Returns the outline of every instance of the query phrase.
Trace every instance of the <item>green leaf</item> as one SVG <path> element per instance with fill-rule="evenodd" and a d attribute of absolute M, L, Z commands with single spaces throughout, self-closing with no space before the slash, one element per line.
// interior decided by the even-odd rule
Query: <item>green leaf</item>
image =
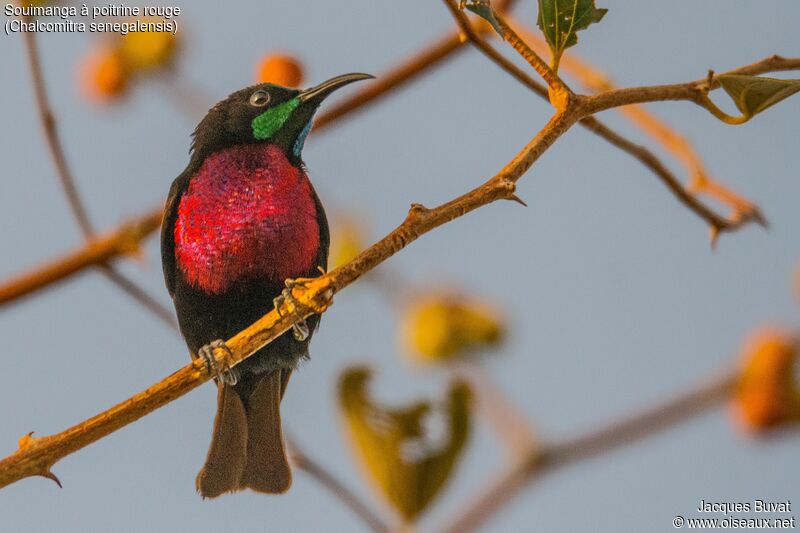
<path fill-rule="evenodd" d="M 490 4 L 489 0 L 468 0 L 465 2 L 461 2 L 463 7 L 479 16 L 491 24 L 492 26 L 498 34 L 502 34 L 502 30 L 495 16 Z"/>
<path fill-rule="evenodd" d="M 471 393 L 466 384 L 458 381 L 452 383 L 446 399 L 437 403 L 435 408 L 428 402 L 419 402 L 400 408 L 392 408 L 376 403 L 367 390 L 372 373 L 367 367 L 355 367 L 345 371 L 340 379 L 338 396 L 340 405 L 355 455 L 363 471 L 378 490 L 406 521 L 410 522 L 427 508 L 445 485 L 460 457 L 470 431 L 470 413 Z M 444 434 L 432 439 L 426 432 L 424 420 L 434 409 L 446 420 Z"/>
<path fill-rule="evenodd" d="M 592 23 L 598 22 L 606 15 L 607 9 L 599 9 L 595 7 L 594 0 L 539 0 L 539 11 L 537 23 L 550 47 L 553 59 L 553 65 L 557 66 L 564 49 L 577 44 L 577 32 L 586 28 Z"/>
<path fill-rule="evenodd" d="M 735 104 L 745 117 L 749 118 L 757 114 L 800 91 L 800 80 L 790 80 L 744 75 L 721 75 L 716 77 L 723 88 L 733 100 Z"/>

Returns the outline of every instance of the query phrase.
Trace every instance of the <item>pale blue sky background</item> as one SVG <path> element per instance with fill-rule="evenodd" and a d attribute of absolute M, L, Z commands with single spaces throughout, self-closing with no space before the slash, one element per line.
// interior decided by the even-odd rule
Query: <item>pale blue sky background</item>
<path fill-rule="evenodd" d="M 526 175 L 518 190 L 530 208 L 505 203 L 490 206 L 424 237 L 391 261 L 391 267 L 421 284 L 458 286 L 496 300 L 510 311 L 512 332 L 507 349 L 486 368 L 545 438 L 567 437 L 654 401 L 733 361 L 744 334 L 765 321 L 797 325 L 798 308 L 790 296 L 790 276 L 800 257 L 797 160 L 800 134 L 800 96 L 740 127 L 726 126 L 690 104 L 666 103 L 652 108 L 692 138 L 715 177 L 759 202 L 773 226 L 767 231 L 755 226 L 722 238 L 716 253 L 709 250 L 707 228 L 638 163 L 578 127 L 567 135 Z M 246 493 L 203 502 L 194 492 L 194 478 L 206 454 L 216 399 L 212 385 L 208 385 L 55 465 L 64 490 L 41 478 L 24 480 L 0 492 L 0 530 L 33 532 L 176 531 L 360 531 L 363 524 L 302 472 L 289 494 L 278 498 Z M 549 107 L 471 50 L 378 106 L 309 141 L 304 155 L 324 202 L 366 215 L 376 239 L 400 222 L 412 200 L 432 206 L 472 187 L 505 163 L 547 120 Z M 718 409 L 647 441 L 557 473 L 523 494 L 486 525 L 486 532 L 671 531 L 675 514 L 691 516 L 699 501 L 791 500 L 800 507 L 798 433 L 761 443 L 743 438 L 731 428 L 727 409 Z M 41 435 L 59 431 L 150 385 L 187 362 L 183 342 L 99 275 L 90 273 L 0 312 L 6 376 L 0 394 L 0 455 L 14 451 L 18 437 L 32 429 Z M 350 70 L 379 73 L 453 25 L 439 1 L 305 2 L 181 2 L 180 26 L 187 44 L 181 63 L 185 75 L 217 100 L 252 81 L 254 61 L 268 50 L 288 49 L 305 59 L 310 84 Z M 138 88 L 126 104 L 101 112 L 80 100 L 76 88 L 76 63 L 96 37 L 64 33 L 40 38 L 48 85 L 70 162 L 96 225 L 106 228 L 159 202 L 187 161 L 189 134 L 197 121 L 178 112 L 157 83 Z M 685 81 L 754 61 L 771 53 L 798 56 L 800 4 L 794 0 L 671 2 L 603 0 L 607 19 L 582 35 L 578 52 L 625 85 Z M 304 447 L 376 507 L 343 442 L 334 404 L 334 382 L 345 364 L 368 361 L 380 371 L 376 389 L 388 402 L 441 393 L 441 376 L 412 369 L 398 355 L 394 313 L 379 294 L 363 284 L 342 292 L 315 339 L 311 360 L 295 377 L 282 406 L 286 425 Z M 0 96 L 2 100 L 0 214 L 0 277 L 6 277 L 81 243 L 39 134 L 20 36 L 0 36 Z M 448 492 L 421 521 L 421 530 L 432 530 L 456 512 L 502 465 L 503 447 L 480 425 Z M 166 303 L 155 239 L 149 240 L 147 264 L 123 267 Z M 519 17 L 535 22 L 535 2 L 520 0 Z M 616 115 L 602 117 L 632 133 Z"/>

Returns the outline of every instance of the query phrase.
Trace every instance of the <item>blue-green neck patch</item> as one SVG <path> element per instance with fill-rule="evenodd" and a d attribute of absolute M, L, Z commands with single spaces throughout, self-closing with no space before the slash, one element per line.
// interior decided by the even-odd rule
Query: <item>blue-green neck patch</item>
<path fill-rule="evenodd" d="M 251 125 L 255 139 L 260 140 L 268 139 L 284 125 L 295 109 L 300 105 L 300 98 L 294 98 L 269 109 L 252 120 Z"/>

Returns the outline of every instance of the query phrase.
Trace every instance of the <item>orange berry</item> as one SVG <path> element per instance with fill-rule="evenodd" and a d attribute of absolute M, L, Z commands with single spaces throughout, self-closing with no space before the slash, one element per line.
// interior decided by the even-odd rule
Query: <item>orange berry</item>
<path fill-rule="evenodd" d="M 287 87 L 297 87 L 303 83 L 304 77 L 304 72 L 302 64 L 296 57 L 284 54 L 270 54 L 263 57 L 259 62 L 256 69 L 256 83 L 271 83 Z"/>
<path fill-rule="evenodd" d="M 795 340 L 790 333 L 774 329 L 761 329 L 746 341 L 743 352 L 743 366 L 735 396 L 734 404 L 742 424 L 748 431 L 759 432 L 793 421 L 800 421 L 800 388 L 797 384 L 795 374 L 798 363 L 798 352 Z"/>
<path fill-rule="evenodd" d="M 105 46 L 90 52 L 84 60 L 80 72 L 80 80 L 83 92 L 88 99 L 97 102 L 108 102 L 120 97 L 125 93 L 128 83 L 128 73 L 117 49 L 109 46 Z"/>

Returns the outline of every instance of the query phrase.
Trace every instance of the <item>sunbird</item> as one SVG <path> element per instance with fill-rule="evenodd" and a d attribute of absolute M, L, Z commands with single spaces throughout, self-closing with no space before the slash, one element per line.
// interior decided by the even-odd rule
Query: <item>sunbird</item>
<path fill-rule="evenodd" d="M 197 491 L 205 498 L 249 488 L 262 493 L 283 493 L 290 487 L 292 478 L 282 435 L 279 406 L 291 374 L 301 360 L 308 357 L 310 339 L 319 322 L 319 315 L 312 316 L 231 369 L 218 369 L 214 359 L 214 349 L 226 349 L 224 342 L 274 308 L 291 279 L 319 276 L 327 267 L 330 237 L 325 211 L 310 181 L 301 154 L 315 113 L 324 99 L 342 86 L 373 77 L 359 72 L 336 77 L 303 91 L 266 83 L 238 90 L 211 108 L 194 131 L 189 166 L 173 181 L 166 203 L 161 235 L 162 261 L 166 285 L 176 308 L 180 329 L 193 357 L 202 357 L 215 374 L 218 391 L 218 407 L 206 462 L 196 479 Z"/>

